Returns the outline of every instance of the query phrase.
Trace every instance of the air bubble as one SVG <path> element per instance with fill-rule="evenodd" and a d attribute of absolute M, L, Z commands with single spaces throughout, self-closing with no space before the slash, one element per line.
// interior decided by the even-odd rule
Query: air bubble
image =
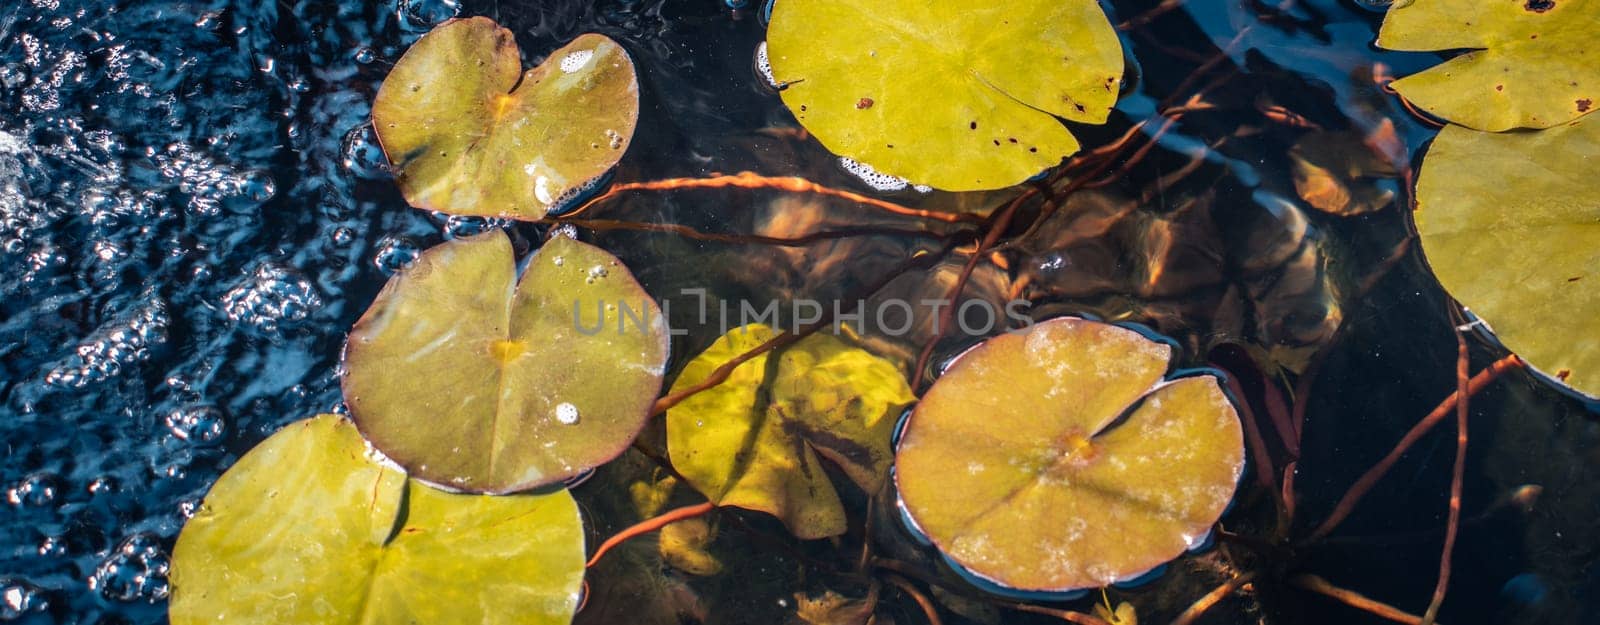
<path fill-rule="evenodd" d="M 403 24 L 413 30 L 425 31 L 449 19 L 456 17 L 460 11 L 459 0 L 400 0 L 397 8 L 397 12 Z"/>
<path fill-rule="evenodd" d="M 0 621 L 9 621 L 18 620 L 31 613 L 45 612 L 50 606 L 44 590 L 24 580 L 10 578 L 0 579 Z"/>
<path fill-rule="evenodd" d="M 341 144 L 342 165 L 347 171 L 359 178 L 373 180 L 391 178 L 385 156 L 376 138 L 375 132 L 370 124 L 364 124 L 351 130 L 345 134 Z"/>
<path fill-rule="evenodd" d="M 152 347 L 165 343 L 171 319 L 164 303 L 159 300 L 152 300 L 127 318 L 107 324 L 74 348 L 74 354 L 52 368 L 45 376 L 45 383 L 50 385 L 77 388 L 119 375 L 127 366 L 147 360 Z"/>
<path fill-rule="evenodd" d="M 498 229 L 506 228 L 510 225 L 508 220 L 490 217 L 459 215 L 451 215 L 446 218 L 444 229 L 444 235 L 449 239 L 456 239 L 469 237 Z"/>
<path fill-rule="evenodd" d="M 555 411 L 555 415 L 558 422 L 565 425 L 574 425 L 578 423 L 580 419 L 579 411 L 574 404 L 563 402 L 556 407 Z"/>
<path fill-rule="evenodd" d="M 379 242 L 377 251 L 374 257 L 374 264 L 384 275 L 388 276 L 408 267 L 415 262 L 420 255 L 421 249 L 414 241 L 404 237 L 386 237 Z"/>

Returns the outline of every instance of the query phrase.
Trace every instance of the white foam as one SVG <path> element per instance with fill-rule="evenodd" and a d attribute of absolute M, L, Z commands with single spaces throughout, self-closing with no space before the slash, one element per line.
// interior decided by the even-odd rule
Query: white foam
<path fill-rule="evenodd" d="M 579 50 L 568 53 L 560 62 L 559 66 L 562 71 L 566 73 L 573 73 L 582 69 L 589 64 L 594 55 L 594 50 Z"/>
<path fill-rule="evenodd" d="M 879 172 L 869 165 L 846 157 L 840 157 L 839 162 L 840 166 L 875 190 L 882 191 L 899 191 L 908 187 L 909 183 L 906 179 Z"/>

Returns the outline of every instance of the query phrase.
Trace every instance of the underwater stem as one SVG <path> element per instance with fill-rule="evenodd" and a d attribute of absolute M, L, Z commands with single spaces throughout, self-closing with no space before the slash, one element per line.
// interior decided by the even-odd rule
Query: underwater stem
<path fill-rule="evenodd" d="M 715 505 L 710 502 L 679 508 L 645 520 L 627 528 L 603 542 L 586 564 L 586 568 L 592 567 L 609 551 L 618 545 L 634 537 L 658 530 L 674 522 L 703 515 L 715 509 Z"/>
<path fill-rule="evenodd" d="M 1256 573 L 1252 571 L 1238 575 L 1227 581 L 1202 597 L 1172 620 L 1170 625 L 1189 625 L 1197 620 L 1209 609 L 1245 585 L 1254 580 Z"/>
<path fill-rule="evenodd" d="M 1448 588 L 1453 548 L 1457 537 L 1459 526 L 1465 462 L 1468 440 L 1468 415 L 1470 396 L 1467 392 L 1469 360 L 1468 347 L 1462 330 L 1458 329 L 1457 394 L 1461 397 L 1456 406 L 1458 432 L 1456 456 L 1454 462 L 1446 530 L 1440 560 L 1438 580 L 1430 603 L 1422 618 L 1422 625 L 1433 625 Z"/>
<path fill-rule="evenodd" d="M 604 193 L 590 200 L 569 214 L 574 215 L 622 193 L 636 191 L 667 191 L 671 190 L 721 188 L 769 189 L 800 193 L 808 193 L 833 197 L 880 209 L 891 213 L 952 223 L 975 222 L 981 219 L 978 215 L 940 212 L 914 208 L 848 191 L 826 187 L 801 177 L 769 177 L 747 171 L 732 175 L 716 175 L 705 178 L 674 178 L 652 181 L 623 183 L 614 185 Z"/>
<path fill-rule="evenodd" d="M 1458 390 L 1449 396 L 1427 416 L 1416 424 L 1386 456 L 1359 478 L 1338 503 L 1333 512 L 1302 544 L 1312 543 L 1328 535 L 1349 515 L 1360 500 L 1388 471 L 1412 445 L 1447 416 L 1456 408 L 1459 398 L 1476 394 L 1506 371 L 1523 366 L 1522 360 L 1513 353 L 1495 362 L 1471 378 L 1466 385 L 1465 392 Z"/>
<path fill-rule="evenodd" d="M 1329 597 L 1347 605 L 1387 619 L 1408 625 L 1420 625 L 1421 619 L 1392 606 L 1374 600 L 1355 592 L 1335 586 L 1319 576 L 1311 574 L 1302 574 L 1290 579 L 1290 583 L 1301 588 Z"/>

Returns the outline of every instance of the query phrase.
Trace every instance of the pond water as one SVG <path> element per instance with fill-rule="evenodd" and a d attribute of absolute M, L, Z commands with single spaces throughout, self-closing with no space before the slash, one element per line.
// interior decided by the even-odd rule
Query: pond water
<path fill-rule="evenodd" d="M 1017 194 L 876 191 L 803 133 L 756 67 L 764 26 L 755 7 L 736 10 L 717 0 L 270 0 L 13 0 L 0 9 L 0 268 L 0 620 L 34 623 L 163 623 L 171 547 L 184 521 L 222 471 L 282 424 L 342 408 L 337 369 L 344 335 L 389 277 L 433 244 L 495 228 L 509 228 L 523 250 L 544 233 L 538 226 L 438 215 L 406 207 L 366 122 L 372 99 L 387 70 L 419 35 L 451 16 L 488 15 L 514 31 L 529 64 L 582 32 L 605 32 L 625 45 L 640 69 L 643 115 L 617 182 L 742 172 L 795 176 L 924 208 L 988 214 Z M 1243 344 L 1296 380 L 1312 368 L 1299 461 L 1297 536 L 1327 515 L 1347 486 L 1455 387 L 1456 345 L 1444 295 L 1407 237 L 1403 170 L 1434 132 L 1379 88 L 1383 75 L 1405 75 L 1438 62 L 1438 55 L 1382 52 L 1371 46 L 1384 6 L 1350 0 L 1194 0 L 1160 10 L 1154 0 L 1124 0 L 1107 7 L 1132 58 L 1125 93 L 1107 126 L 1074 128 L 1087 147 L 1111 143 L 1132 129 L 1140 154 L 1122 153 L 1105 184 L 1074 193 L 1057 213 L 983 263 L 965 290 L 965 298 L 1028 297 L 1038 318 L 1070 313 L 1141 322 L 1180 341 L 1191 365 L 1227 365 L 1261 402 Z M 1597 418 L 1577 402 L 1518 372 L 1474 398 L 1462 531 L 1442 622 L 1590 623 L 1600 611 L 1600 490 Z M 923 234 L 858 236 L 799 247 L 691 240 L 671 233 L 579 228 L 579 236 L 617 252 L 656 297 L 675 301 L 673 363 L 680 365 L 721 333 L 695 318 L 682 289 L 703 288 L 721 301 L 847 300 L 914 253 L 971 241 L 973 235 L 804 195 L 729 189 L 629 195 L 583 217 L 689 225 L 702 231 L 789 236 L 833 228 L 928 228 Z M 1230 566 L 1260 570 L 1260 583 L 1219 605 L 1206 622 L 1333 623 L 1386 622 L 1286 583 L 1303 572 L 1419 613 L 1435 584 L 1455 440 L 1448 425 L 1419 442 L 1335 535 L 1313 546 L 1233 556 Z M 792 618 L 803 594 L 859 591 L 859 580 L 833 579 L 828 563 L 860 549 L 859 531 L 833 545 L 796 542 L 769 520 L 751 516 L 727 523 L 723 548 L 742 553 L 713 577 L 649 566 L 594 579 L 580 623 L 777 623 Z M 1295 159 L 1343 157 L 1365 140 L 1389 147 L 1391 158 L 1348 184 L 1376 210 L 1343 215 L 1317 211 L 1295 186 Z M 1115 592 L 1161 623 L 1231 573 L 1213 556 L 1174 564 L 1151 585 Z M 640 458 L 630 457 L 577 489 L 595 543 L 637 519 L 605 514 Z M 879 296 L 939 297 L 966 261 L 961 251 L 892 281 Z M 879 523 L 874 540 L 930 576 L 949 575 L 890 523 Z M 920 325 L 908 337 L 868 331 L 866 340 L 910 367 L 929 333 Z M 1242 497 L 1224 523 L 1243 535 L 1264 532 L 1271 503 Z M 994 622 L 990 607 L 955 597 L 944 622 Z M 916 604 L 885 594 L 884 619 L 922 623 Z M 948 336 L 933 361 L 958 353 L 978 337 Z M 1474 370 L 1502 354 L 1474 341 Z M 1151 141 L 1171 106 L 1194 105 Z M 1007 613 L 1004 623 L 1053 622 L 1048 617 Z"/>

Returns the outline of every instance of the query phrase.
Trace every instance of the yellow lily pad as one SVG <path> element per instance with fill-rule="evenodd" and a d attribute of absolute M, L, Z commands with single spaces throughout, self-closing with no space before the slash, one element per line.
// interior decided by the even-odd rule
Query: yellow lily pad
<path fill-rule="evenodd" d="M 888 445 L 897 417 L 914 398 L 902 374 L 894 365 L 835 336 L 818 333 L 799 341 L 775 357 L 766 353 L 736 368 L 725 382 L 686 399 L 667 412 L 668 450 L 673 464 L 689 483 L 716 504 L 767 512 L 781 519 L 792 533 L 805 540 L 842 534 L 846 528 L 846 516 L 838 494 L 820 463 L 819 456 L 837 465 L 846 476 L 869 493 L 876 493 L 886 479 L 892 455 Z M 728 332 L 685 366 L 671 392 L 699 384 L 722 364 L 778 335 L 766 325 L 752 324 Z"/>
<path fill-rule="evenodd" d="M 878 172 L 950 191 L 995 189 L 1018 184 L 1079 150 L 1079 143 L 1057 118 L 1092 124 L 1104 123 L 1117 97 L 1124 64 L 1120 40 L 1095 0 L 1027 0 L 997 3 L 827 0 L 777 1 L 768 31 L 768 52 L 774 77 L 784 87 L 780 95 L 796 118 L 830 151 L 869 165 Z"/>
<path fill-rule="evenodd" d="M 449 213 L 536 220 L 575 195 L 619 162 L 633 136 L 638 116 L 638 85 L 633 63 L 621 45 L 600 34 L 584 34 L 551 54 L 545 62 L 523 74 L 519 51 L 512 33 L 486 17 L 447 21 L 419 39 L 395 65 L 378 92 L 372 110 L 374 128 L 404 196 L 412 206 Z"/>
<path fill-rule="evenodd" d="M 173 557 L 170 619 L 173 625 L 322 623 L 327 625 L 385 623 L 566 625 L 577 608 L 584 568 L 584 538 L 577 506 L 565 489 L 541 496 L 489 497 L 446 493 L 411 480 L 373 459 L 353 425 L 337 415 L 324 415 L 289 425 L 246 454 L 219 479 L 178 538 Z"/>
<path fill-rule="evenodd" d="M 418 478 L 460 490 L 503 494 L 569 479 L 622 453 L 642 428 L 659 390 L 669 347 L 665 321 L 655 303 L 617 258 L 601 249 L 566 237 L 555 236 L 533 255 L 519 281 L 510 241 L 501 231 L 444 243 L 424 252 L 414 265 L 393 277 L 352 330 L 345 351 L 343 389 L 353 419 L 372 443 Z"/>
<path fill-rule="evenodd" d="M 1244 461 L 1242 430 L 1236 410 L 1212 374 L 1165 379 L 1174 348 L 1122 326 L 1064 317 L 990 339 L 960 357 L 928 390 L 907 423 L 896 456 L 896 480 L 905 510 L 917 528 L 951 559 L 979 577 L 1008 588 L 1032 592 L 1064 592 L 1127 580 L 1173 559 L 1203 539 L 1232 498 Z"/>
<path fill-rule="evenodd" d="M 1593 46 L 1600 18 L 1600 0 L 1416 0 L 1391 4 L 1376 42 L 1385 49 L 1409 51 L 1469 50 L 1438 66 L 1393 82 L 1393 89 L 1424 110 L 1459 125 L 1495 132 L 1516 128 L 1545 128 L 1561 124 L 1593 111 L 1600 103 L 1600 51 Z"/>
<path fill-rule="evenodd" d="M 1600 247 L 1600 188 L 1595 181 L 1594 163 L 1600 163 L 1600 119 L 1585 118 L 1546 130 L 1528 133 L 1485 133 L 1454 126 L 1444 128 L 1426 152 L 1418 182 L 1418 210 L 1415 215 L 1422 248 L 1435 275 L 1452 296 L 1488 323 L 1499 340 L 1535 367 L 1591 397 L 1600 396 Z"/>

